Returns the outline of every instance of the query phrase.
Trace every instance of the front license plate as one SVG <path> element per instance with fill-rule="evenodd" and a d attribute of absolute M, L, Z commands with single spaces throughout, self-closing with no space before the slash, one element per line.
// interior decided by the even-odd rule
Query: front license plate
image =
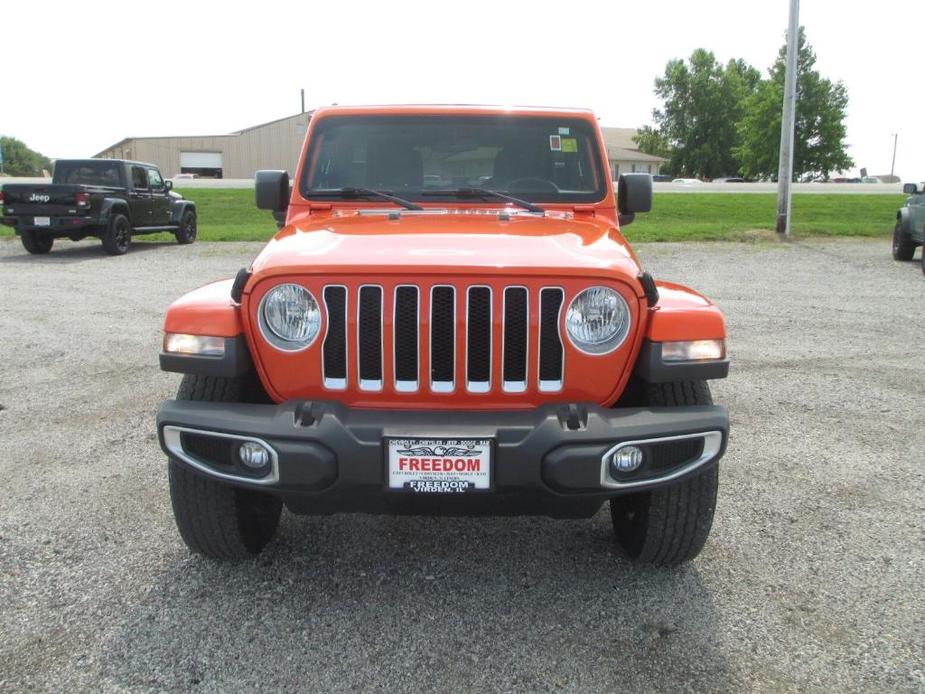
<path fill-rule="evenodd" d="M 44 216 L 46 217 L 34 217 L 34 226 L 41 226 L 46 227 L 50 226 L 50 217 Z"/>
<path fill-rule="evenodd" d="M 387 439 L 388 489 L 419 493 L 432 493 L 455 494 L 491 489 L 492 444 L 490 439 Z"/>

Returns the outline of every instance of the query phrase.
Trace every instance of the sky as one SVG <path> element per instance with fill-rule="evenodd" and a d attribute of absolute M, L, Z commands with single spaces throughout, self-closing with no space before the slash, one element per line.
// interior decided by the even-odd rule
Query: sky
<path fill-rule="evenodd" d="M 139 3 L 70 0 L 66 2 L 6 2 L 0 21 L 0 58 L 4 65 L 0 101 L 0 134 L 14 136 L 51 158 L 91 156 L 127 136 L 223 134 L 299 112 L 301 88 L 306 90 L 306 108 L 329 104 L 458 103 L 588 107 L 596 112 L 604 126 L 637 127 L 652 122 L 654 80 L 671 58 L 687 57 L 696 47 L 711 49 L 720 61 L 741 57 L 765 73 L 785 39 L 789 0 L 693 0 L 529 2 L 467 0 L 463 2 L 279 2 L 237 3 L 200 1 Z M 857 169 L 865 166 L 872 175 L 890 173 L 894 132 L 899 134 L 895 172 L 905 180 L 925 180 L 925 142 L 920 125 L 925 98 L 921 76 L 925 3 L 894 0 L 801 0 L 800 16 L 824 77 L 845 82 L 849 95 L 847 143 Z"/>

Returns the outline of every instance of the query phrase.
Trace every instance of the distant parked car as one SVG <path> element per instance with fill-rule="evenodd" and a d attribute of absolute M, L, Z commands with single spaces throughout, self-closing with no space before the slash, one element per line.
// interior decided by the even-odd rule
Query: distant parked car
<path fill-rule="evenodd" d="M 925 189 L 925 183 L 920 187 L 913 183 L 908 183 L 903 186 L 903 192 L 910 196 L 903 207 L 897 212 L 892 244 L 892 252 L 894 260 L 901 261 L 908 261 L 912 259 L 916 248 L 925 244 Z M 922 253 L 922 269 L 925 274 L 925 251 Z"/>
<path fill-rule="evenodd" d="M 866 176 L 861 179 L 861 183 L 868 184 L 879 184 L 882 182 L 878 177 L 870 176 Z"/>
<path fill-rule="evenodd" d="M 746 179 L 739 177 L 722 177 L 720 178 L 716 178 L 711 182 L 718 183 L 744 183 Z"/>
<path fill-rule="evenodd" d="M 697 185 L 702 184 L 701 180 L 694 178 L 676 178 L 671 181 L 675 184 L 688 185 Z"/>
<path fill-rule="evenodd" d="M 672 180 L 671 176 L 662 174 L 652 175 L 653 182 L 671 182 Z"/>
<path fill-rule="evenodd" d="M 179 173 L 173 176 L 171 180 L 188 180 L 195 179 L 199 178 L 199 175 L 194 173 Z"/>
<path fill-rule="evenodd" d="M 830 180 L 834 183 L 861 183 L 863 179 L 856 177 L 836 177 Z"/>

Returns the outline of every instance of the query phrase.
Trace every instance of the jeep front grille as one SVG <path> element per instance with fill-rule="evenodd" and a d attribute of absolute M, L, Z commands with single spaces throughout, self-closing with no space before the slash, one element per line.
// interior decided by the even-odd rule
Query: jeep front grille
<path fill-rule="evenodd" d="M 365 284 L 352 291 L 341 285 L 325 285 L 323 292 L 327 323 L 322 346 L 323 387 L 332 390 L 348 388 L 353 377 L 360 391 L 410 393 L 426 389 L 434 393 L 452 393 L 461 388 L 472 395 L 495 392 L 522 393 L 532 387 L 541 392 L 559 392 L 564 386 L 564 349 L 558 326 L 565 293 L 560 287 L 544 287 L 534 298 L 538 320 L 530 323 L 531 292 L 524 286 L 451 285 L 437 284 L 425 288 L 401 283 L 391 288 Z M 350 316 L 356 316 L 356 345 L 347 340 Z M 534 374 L 529 373 L 531 351 L 535 349 Z M 386 364 L 391 365 L 391 383 L 386 383 Z M 392 296 L 391 302 L 386 301 L 388 291 Z M 347 366 L 356 363 L 355 371 Z"/>

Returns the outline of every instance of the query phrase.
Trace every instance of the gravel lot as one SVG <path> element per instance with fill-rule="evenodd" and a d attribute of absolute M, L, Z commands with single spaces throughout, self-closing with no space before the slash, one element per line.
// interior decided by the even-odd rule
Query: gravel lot
<path fill-rule="evenodd" d="M 887 241 L 641 245 L 637 251 L 657 277 L 690 283 L 716 299 L 729 318 L 733 372 L 713 393 L 730 408 L 734 435 L 725 459 L 716 522 L 704 554 L 677 572 L 634 568 L 612 548 L 609 517 L 567 522 L 542 519 L 444 519 L 349 516 L 315 519 L 284 515 L 279 539 L 253 564 L 216 565 L 188 554 L 176 533 L 167 497 L 165 462 L 155 440 L 154 415 L 160 400 L 172 396 L 179 379 L 156 368 L 162 316 L 172 299 L 209 280 L 231 275 L 257 252 L 260 244 L 139 244 L 127 257 L 107 258 L 97 243 L 59 243 L 49 257 L 28 257 L 15 240 L 0 241 L 0 442 L 0 634 L 0 690 L 154 690 L 471 691 L 812 690 L 925 691 L 925 515 L 922 444 L 925 427 L 925 374 L 922 363 L 925 281 L 917 264 L 892 262 Z"/>

